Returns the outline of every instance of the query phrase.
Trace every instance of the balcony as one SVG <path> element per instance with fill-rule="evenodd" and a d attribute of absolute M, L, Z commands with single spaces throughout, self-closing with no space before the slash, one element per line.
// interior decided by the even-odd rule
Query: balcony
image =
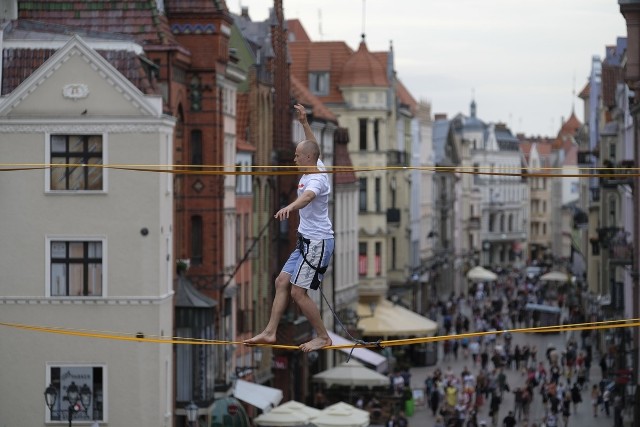
<path fill-rule="evenodd" d="M 404 151 L 394 150 L 387 150 L 387 166 L 396 167 L 404 167 L 409 166 L 409 162 L 410 158 L 408 153 Z"/>
<path fill-rule="evenodd" d="M 396 223 L 394 224 L 400 223 L 401 213 L 400 214 L 400 209 L 396 208 L 391 208 L 387 209 L 387 223 Z"/>
<path fill-rule="evenodd" d="M 585 150 L 587 151 L 580 150 L 577 154 L 577 162 L 579 166 L 587 166 L 594 165 L 596 161 L 598 155 L 598 151 L 593 151 Z"/>
<path fill-rule="evenodd" d="M 469 218 L 469 222 L 468 229 L 471 230 L 478 230 L 481 228 L 481 224 L 480 217 L 476 216 L 474 216 Z"/>
<path fill-rule="evenodd" d="M 615 188 L 622 185 L 633 185 L 635 169 L 634 161 L 632 160 L 621 161 L 617 166 L 608 161 L 602 163 L 607 168 L 613 168 L 601 170 L 602 174 L 610 175 L 612 176 L 600 177 L 600 185 L 604 188 Z"/>
<path fill-rule="evenodd" d="M 488 232 L 485 241 L 493 243 L 496 242 L 519 241 L 527 238 L 527 234 L 524 232 Z"/>
<path fill-rule="evenodd" d="M 623 242 L 612 242 L 609 246 L 609 263 L 617 265 L 633 265 L 633 246 L 631 243 Z"/>

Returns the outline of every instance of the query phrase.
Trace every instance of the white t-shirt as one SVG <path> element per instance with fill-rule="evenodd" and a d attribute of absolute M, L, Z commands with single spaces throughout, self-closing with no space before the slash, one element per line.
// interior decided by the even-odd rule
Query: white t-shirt
<path fill-rule="evenodd" d="M 329 196 L 331 189 L 327 173 L 316 173 L 314 174 L 306 174 L 302 176 L 299 182 L 297 193 L 298 197 L 308 190 L 314 192 L 316 196 L 310 203 L 299 211 L 300 220 L 298 232 L 306 238 L 313 240 L 319 240 L 333 238 L 333 233 L 332 224 L 329 218 L 328 206 Z M 320 170 L 327 170 L 321 160 L 318 160 L 317 165 Z"/>

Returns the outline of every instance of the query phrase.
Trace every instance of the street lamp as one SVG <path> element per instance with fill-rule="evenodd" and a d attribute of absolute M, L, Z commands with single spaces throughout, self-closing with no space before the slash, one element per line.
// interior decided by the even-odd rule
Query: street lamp
<path fill-rule="evenodd" d="M 80 388 L 73 382 L 68 386 L 66 395 L 63 399 L 69 402 L 68 411 L 68 416 L 69 426 L 72 426 L 73 415 L 84 410 L 85 414 L 91 403 L 92 395 L 91 390 L 86 383 Z M 49 409 L 50 413 L 53 413 L 53 409 L 58 397 L 58 391 L 51 383 L 45 390 L 44 395 L 46 404 Z"/>
<path fill-rule="evenodd" d="M 191 426 L 194 426 L 198 416 L 198 411 L 199 409 L 197 405 L 192 401 L 185 407 L 185 409 L 188 421 Z"/>

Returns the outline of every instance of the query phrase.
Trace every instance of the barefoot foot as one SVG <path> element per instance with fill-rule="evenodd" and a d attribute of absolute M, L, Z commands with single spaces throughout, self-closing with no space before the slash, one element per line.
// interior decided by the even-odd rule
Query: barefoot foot
<path fill-rule="evenodd" d="M 300 345 L 300 349 L 304 352 L 309 352 L 321 349 L 321 348 L 332 345 L 332 340 L 328 337 L 317 337 L 306 343 Z"/>
<path fill-rule="evenodd" d="M 263 332 L 251 338 L 244 341 L 242 342 L 246 345 L 257 344 L 273 344 L 276 342 L 276 338 L 275 334 L 271 334 L 264 332 Z"/>

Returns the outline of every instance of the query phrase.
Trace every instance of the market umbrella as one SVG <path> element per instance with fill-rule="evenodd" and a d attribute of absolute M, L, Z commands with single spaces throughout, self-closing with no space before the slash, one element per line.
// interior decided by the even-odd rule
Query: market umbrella
<path fill-rule="evenodd" d="M 294 426 L 304 426 L 308 424 L 311 417 L 303 412 L 283 405 L 273 408 L 273 409 L 267 413 L 263 413 L 254 419 L 255 424 L 259 426 L 289 427 Z"/>
<path fill-rule="evenodd" d="M 569 280 L 569 276 L 566 274 L 561 272 L 555 271 L 553 271 L 540 276 L 540 280 L 543 281 L 547 281 L 566 282 Z"/>
<path fill-rule="evenodd" d="M 467 272 L 467 279 L 473 281 L 493 281 L 497 280 L 497 275 L 489 270 L 486 269 L 480 266 L 476 266 L 471 269 Z"/>
<path fill-rule="evenodd" d="M 311 418 L 312 418 L 320 414 L 321 411 L 317 409 L 303 404 L 294 400 L 289 401 L 284 403 L 278 406 L 278 408 L 287 408 L 301 413 Z"/>
<path fill-rule="evenodd" d="M 388 377 L 366 367 L 355 360 L 342 363 L 335 367 L 321 372 L 317 374 L 313 375 L 313 381 L 318 382 L 322 382 L 328 386 L 337 385 L 353 387 L 360 386 L 372 387 L 377 386 L 385 386 L 389 385 L 389 379 Z"/>
<path fill-rule="evenodd" d="M 311 423 L 318 427 L 365 427 L 370 425 L 369 413 L 342 402 L 324 409 L 318 416 L 311 419 Z"/>

